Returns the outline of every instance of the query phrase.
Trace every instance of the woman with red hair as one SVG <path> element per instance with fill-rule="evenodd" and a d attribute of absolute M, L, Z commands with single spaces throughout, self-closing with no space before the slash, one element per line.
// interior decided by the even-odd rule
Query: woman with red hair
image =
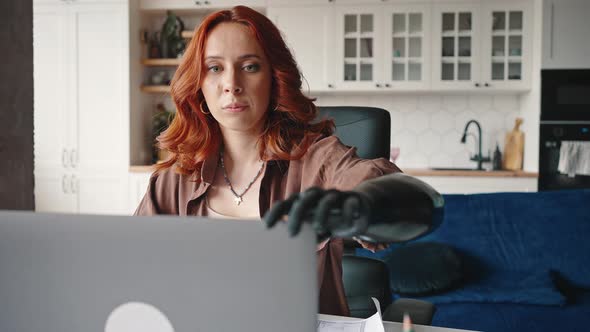
<path fill-rule="evenodd" d="M 158 137 L 158 147 L 170 152 L 168 159 L 157 165 L 146 194 L 136 211 L 137 215 L 169 214 L 248 219 L 264 219 L 270 228 L 287 214 L 291 234 L 296 235 L 303 222 L 310 221 L 321 239 L 318 245 L 318 267 L 320 286 L 320 313 L 348 315 L 349 311 L 343 289 L 341 264 L 343 249 L 342 237 L 358 236 L 364 240 L 363 245 L 372 250 L 383 248 L 379 243 L 406 240 L 423 234 L 433 227 L 432 217 L 442 209 L 442 199 L 433 189 L 413 178 L 403 175 L 395 165 L 384 159 L 364 160 L 357 157 L 354 148 L 346 147 L 333 135 L 334 125 L 330 119 L 312 123 L 318 113 L 312 99 L 303 95 L 301 76 L 296 63 L 275 25 L 265 16 L 247 7 L 238 6 L 228 10 L 219 11 L 207 16 L 196 30 L 171 83 L 171 95 L 178 111 L 170 127 Z M 410 195 L 420 202 L 421 216 L 412 219 L 405 210 L 393 211 L 392 203 L 406 204 L 401 198 L 411 191 L 422 195 Z M 337 222 L 328 222 L 328 216 L 339 215 Z"/>

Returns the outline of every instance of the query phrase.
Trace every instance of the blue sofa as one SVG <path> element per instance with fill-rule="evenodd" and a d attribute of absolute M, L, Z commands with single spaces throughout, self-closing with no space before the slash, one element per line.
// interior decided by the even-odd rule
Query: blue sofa
<path fill-rule="evenodd" d="M 590 190 L 565 190 L 550 192 L 526 193 L 502 193 L 459 195 L 445 195 L 445 217 L 441 226 L 432 233 L 414 242 L 433 242 L 447 244 L 458 254 L 462 264 L 462 280 L 450 289 L 418 298 L 433 302 L 437 308 L 432 325 L 484 331 L 549 331 L 590 331 Z M 362 249 L 357 249 L 356 255 L 385 260 L 401 245 L 393 245 L 388 249 L 374 254 Z M 395 299 L 400 294 L 392 294 Z M 389 272 L 394 277 L 395 271 Z"/>

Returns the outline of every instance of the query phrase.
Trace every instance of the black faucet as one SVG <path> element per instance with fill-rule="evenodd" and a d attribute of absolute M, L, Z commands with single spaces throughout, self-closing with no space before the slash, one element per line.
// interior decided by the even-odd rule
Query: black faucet
<path fill-rule="evenodd" d="M 469 126 L 473 123 L 477 126 L 478 132 L 478 153 L 470 158 L 470 160 L 478 162 L 477 163 L 477 170 L 483 170 L 482 165 L 483 162 L 487 162 L 491 161 L 490 157 L 483 157 L 482 152 L 482 136 L 481 127 L 479 123 L 475 120 L 471 120 L 467 122 L 467 123 L 464 130 L 463 135 L 461 139 L 461 143 L 465 143 L 466 141 L 466 137 Z"/>

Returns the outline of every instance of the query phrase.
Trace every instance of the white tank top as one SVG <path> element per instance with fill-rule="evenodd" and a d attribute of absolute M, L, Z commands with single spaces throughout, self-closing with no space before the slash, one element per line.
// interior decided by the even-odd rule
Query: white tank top
<path fill-rule="evenodd" d="M 207 194 L 206 196 L 205 194 L 206 213 L 206 217 L 213 218 L 233 219 L 250 219 L 254 220 L 258 218 L 247 218 L 232 216 L 230 216 L 219 213 L 211 208 L 208 202 Z"/>

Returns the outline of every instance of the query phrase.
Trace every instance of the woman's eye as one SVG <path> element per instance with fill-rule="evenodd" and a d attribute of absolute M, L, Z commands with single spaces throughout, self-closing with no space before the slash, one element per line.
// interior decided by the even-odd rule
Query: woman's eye
<path fill-rule="evenodd" d="M 221 70 L 220 67 L 215 65 L 216 66 L 210 66 L 209 65 L 208 70 L 215 73 L 220 71 Z"/>
<path fill-rule="evenodd" d="M 257 64 L 251 64 L 244 66 L 244 70 L 248 72 L 255 72 L 259 70 L 260 66 Z"/>

